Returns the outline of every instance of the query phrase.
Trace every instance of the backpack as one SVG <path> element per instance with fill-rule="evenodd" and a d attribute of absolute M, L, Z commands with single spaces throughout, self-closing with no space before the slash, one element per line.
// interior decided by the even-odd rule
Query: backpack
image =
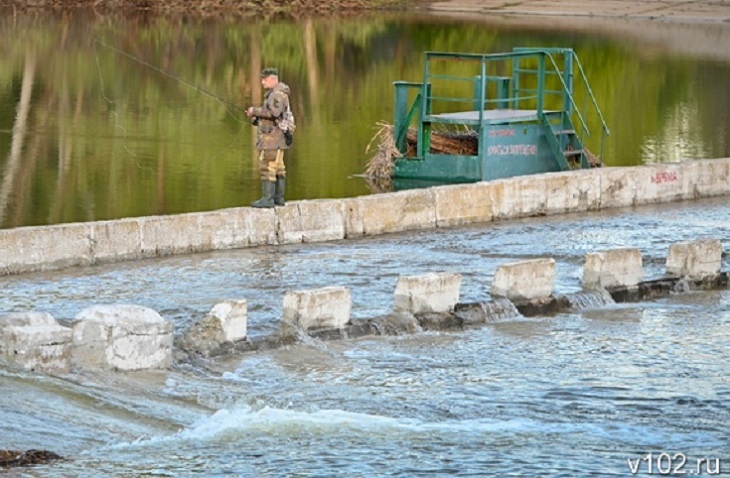
<path fill-rule="evenodd" d="M 288 102 L 287 101 L 287 106 L 283 113 L 281 118 L 278 122 L 278 126 L 284 133 L 287 145 L 291 145 L 293 138 L 293 134 L 296 128 L 294 116 L 292 111 Z"/>

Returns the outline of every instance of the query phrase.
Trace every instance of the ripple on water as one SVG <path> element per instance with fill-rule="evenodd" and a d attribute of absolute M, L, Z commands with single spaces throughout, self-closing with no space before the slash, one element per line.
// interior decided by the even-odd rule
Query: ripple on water
<path fill-rule="evenodd" d="M 652 450 L 673 449 L 704 456 L 726 454 L 730 386 L 725 366 L 730 360 L 730 293 L 724 291 L 682 292 L 643 303 L 580 305 L 570 313 L 538 318 L 509 317 L 468 331 L 330 342 L 312 341 L 275 350 L 175 368 L 154 380 L 137 374 L 61 376 L 51 387 L 35 375 L 0 375 L 0 400 L 13 405 L 0 407 L 9 439 L 28 448 L 71 449 L 73 459 L 42 470 L 43 476 L 176 475 L 283 475 L 340 473 L 350 476 L 464 474 L 580 476 L 587 469 L 605 476 L 626 476 L 626 459 Z M 578 292 L 585 252 L 616 247 L 639 247 L 658 271 L 670 243 L 726 233 L 730 210 L 725 204 L 706 202 L 700 205 L 677 204 L 593 214 L 534 219 L 333 243 L 236 251 L 3 278 L 0 306 L 3 310 L 42 309 L 60 317 L 72 317 L 83 307 L 97 303 L 135 302 L 163 312 L 180 327 L 224 299 L 247 298 L 251 333 L 261 334 L 277 326 L 284 293 L 291 288 L 341 285 L 353 288 L 353 316 L 369 317 L 391 310 L 397 276 L 444 271 L 463 273 L 462 301 L 487 301 L 491 277 L 500 264 L 542 255 L 557 256 L 556 293 Z M 53 432 L 68 427 L 69 440 Z"/>

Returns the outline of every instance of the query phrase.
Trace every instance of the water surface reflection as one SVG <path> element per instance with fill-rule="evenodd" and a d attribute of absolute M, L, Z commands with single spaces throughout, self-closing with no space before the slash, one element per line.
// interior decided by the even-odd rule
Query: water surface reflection
<path fill-rule="evenodd" d="M 364 152 L 381 121 L 392 122 L 393 80 L 421 81 L 423 51 L 502 52 L 517 46 L 571 47 L 577 51 L 612 132 L 603 154 L 606 165 L 623 165 L 730 156 L 730 83 L 730 59 L 707 47 L 729 37 L 730 26 L 664 26 L 686 42 L 669 41 L 658 25 L 624 22 L 568 30 L 557 20 L 552 30 L 507 18 L 451 18 L 405 14 L 380 14 L 357 17 L 285 19 L 107 16 L 0 13 L 0 34 L 7 39 L 0 47 L 0 228 L 206 210 L 249 204 L 260 192 L 253 156 L 253 129 L 233 104 L 247 106 L 261 97 L 258 73 L 263 66 L 276 65 L 293 91 L 293 106 L 298 119 L 297 141 L 289 156 L 289 194 L 291 199 L 357 196 L 372 192 L 361 176 L 369 156 Z"/>

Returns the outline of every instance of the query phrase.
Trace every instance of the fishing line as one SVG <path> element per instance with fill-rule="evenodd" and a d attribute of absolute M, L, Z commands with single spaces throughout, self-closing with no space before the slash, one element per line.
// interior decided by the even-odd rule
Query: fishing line
<path fill-rule="evenodd" d="M 224 106 L 228 115 L 236 121 L 240 123 L 241 127 L 229 145 L 224 147 L 219 155 L 215 155 L 210 159 L 216 159 L 224 154 L 225 151 L 232 148 L 240 136 L 245 122 L 240 119 L 230 108 L 245 112 L 246 110 L 234 103 L 182 78 L 172 74 L 154 65 L 131 54 L 109 45 L 95 38 L 94 45 L 97 67 L 99 72 L 101 84 L 101 92 L 102 96 L 110 105 L 114 106 L 114 101 L 108 98 L 105 92 L 103 77 L 100 63 L 98 50 L 96 45 L 98 44 L 149 68 L 161 74 L 177 81 L 215 99 Z M 138 158 L 138 155 L 127 148 L 126 144 L 127 130 L 118 122 L 119 116 L 113 108 L 112 112 L 115 117 L 115 128 L 121 129 L 124 133 L 123 148 L 133 157 Z M 137 161 L 137 166 L 141 168 L 148 169 L 154 174 L 155 172 L 152 168 L 145 166 L 141 166 Z"/>
<path fill-rule="evenodd" d="M 245 109 L 232 102 L 213 93 L 178 76 L 172 74 L 150 63 L 138 58 L 131 54 L 118 49 L 112 46 L 108 45 L 95 38 L 95 42 L 115 52 L 154 70 L 161 74 L 180 82 L 221 102 L 225 104 L 233 107 L 241 111 L 246 111 Z"/>
<path fill-rule="evenodd" d="M 136 164 L 139 169 L 147 169 L 154 175 L 156 175 L 156 171 L 149 166 L 144 166 L 139 163 L 139 156 L 128 148 L 126 142 L 127 136 L 127 130 L 119 121 L 119 116 L 116 110 L 114 101 L 106 96 L 104 81 L 95 40 L 95 44 L 94 46 L 96 63 L 100 78 L 101 86 L 101 95 L 108 104 L 112 106 L 111 112 L 114 117 L 114 128 L 121 130 L 123 134 L 122 141 L 122 147 L 128 154 L 134 158 Z"/>

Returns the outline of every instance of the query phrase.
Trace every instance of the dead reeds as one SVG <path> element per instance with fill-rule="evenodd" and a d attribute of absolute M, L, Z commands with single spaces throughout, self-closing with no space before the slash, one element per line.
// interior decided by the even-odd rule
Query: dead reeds
<path fill-rule="evenodd" d="M 376 150 L 369 160 L 366 167 L 365 174 L 367 178 L 391 178 L 393 171 L 395 159 L 403 156 L 396 146 L 396 142 L 393 134 L 394 126 L 384 122 L 378 122 L 379 129 L 368 144 L 366 148 L 366 154 L 370 153 L 371 149 L 375 146 Z"/>
<path fill-rule="evenodd" d="M 369 186 L 375 192 L 384 192 L 392 190 L 391 181 L 396 158 L 412 158 L 416 156 L 417 142 L 417 129 L 412 127 L 407 130 L 406 139 L 406 153 L 401 153 L 397 147 L 394 132 L 394 126 L 384 122 L 379 122 L 377 131 L 366 148 L 366 154 L 370 153 L 374 148 L 374 152 L 368 161 L 365 172 L 365 176 Z M 470 129 L 458 131 L 444 129 L 437 131 L 432 131 L 430 141 L 430 152 L 434 154 L 467 155 L 477 155 L 478 140 L 476 132 Z"/>

